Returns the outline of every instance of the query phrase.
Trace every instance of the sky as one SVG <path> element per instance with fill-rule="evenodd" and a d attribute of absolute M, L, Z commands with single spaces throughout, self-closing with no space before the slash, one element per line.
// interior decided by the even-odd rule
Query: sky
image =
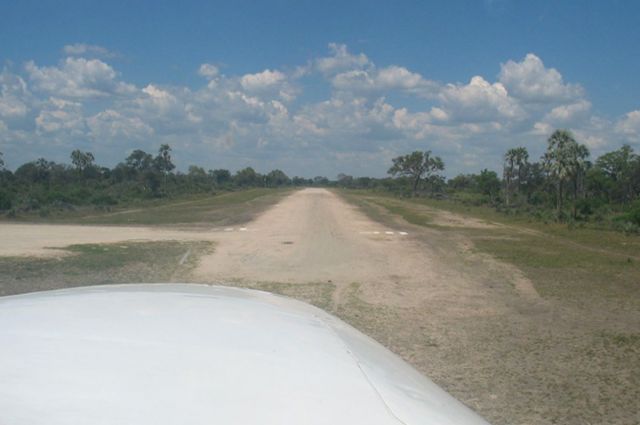
<path fill-rule="evenodd" d="M 91 151 L 100 165 L 114 166 L 137 148 L 154 154 L 162 143 L 170 144 L 178 170 L 186 171 L 191 164 L 209 169 L 226 168 L 233 171 L 250 166 L 263 173 L 278 168 L 293 176 L 384 176 L 394 157 L 417 150 L 430 150 L 445 161 L 447 176 L 501 168 L 505 150 L 524 145 L 534 161 L 545 151 L 547 137 L 557 128 L 571 129 L 577 141 L 588 146 L 593 157 L 629 144 L 640 152 L 640 1 L 481 0 L 469 1 L 194 1 L 0 1 L 0 150 L 9 169 L 41 157 L 68 164 L 72 149 Z"/>

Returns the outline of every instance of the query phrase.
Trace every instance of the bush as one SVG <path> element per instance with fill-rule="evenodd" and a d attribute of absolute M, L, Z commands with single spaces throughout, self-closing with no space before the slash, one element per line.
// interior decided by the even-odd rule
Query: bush
<path fill-rule="evenodd" d="M 89 202 L 94 205 L 99 206 L 111 206 L 115 205 L 119 202 L 108 194 L 96 194 L 91 197 Z"/>
<path fill-rule="evenodd" d="M 74 188 L 71 192 L 70 201 L 75 204 L 85 204 L 91 196 L 91 193 L 89 189 L 85 188 Z"/>
<path fill-rule="evenodd" d="M 12 207 L 13 200 L 11 195 L 9 193 L 2 191 L 0 191 L 0 211 L 10 210 Z"/>
<path fill-rule="evenodd" d="M 623 216 L 617 217 L 612 221 L 612 229 L 623 232 L 628 234 L 631 233 L 640 233 L 640 226 L 629 221 Z"/>
<path fill-rule="evenodd" d="M 528 202 L 533 205 L 541 205 L 549 203 L 549 196 L 547 193 L 540 191 L 536 191 L 531 194 L 531 195 Z"/>
<path fill-rule="evenodd" d="M 70 203 L 72 200 L 69 196 L 61 192 L 57 191 L 53 191 L 49 193 L 47 193 L 44 197 L 45 203 L 55 204 L 58 203 Z"/>
<path fill-rule="evenodd" d="M 602 207 L 603 203 L 600 199 L 579 199 L 576 203 L 576 208 L 578 213 L 582 216 L 588 216 L 592 215 Z"/>
<path fill-rule="evenodd" d="M 28 212 L 40 209 L 41 205 L 41 203 L 37 198 L 29 196 L 30 197 L 27 197 L 21 201 L 19 206 L 19 210 L 23 212 Z"/>
<path fill-rule="evenodd" d="M 633 203 L 630 210 L 626 215 L 627 216 L 627 220 L 637 226 L 640 226 L 640 200 L 638 200 Z"/>

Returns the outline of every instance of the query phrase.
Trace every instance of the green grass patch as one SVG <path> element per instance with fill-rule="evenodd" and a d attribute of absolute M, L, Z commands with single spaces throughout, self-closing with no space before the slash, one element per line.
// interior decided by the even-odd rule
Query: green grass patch
<path fill-rule="evenodd" d="M 84 208 L 71 211 L 59 211 L 44 217 L 33 215 L 22 217 L 20 221 L 86 224 L 126 225 L 212 225 L 225 226 L 249 221 L 257 214 L 275 203 L 291 192 L 292 189 L 276 189 L 259 188 L 216 194 L 204 194 L 192 195 L 179 198 L 147 200 L 129 204 L 125 207 L 115 207 L 107 209 Z"/>
<path fill-rule="evenodd" d="M 394 198 L 382 196 L 367 196 L 365 191 L 339 191 L 338 194 L 359 207 L 373 220 L 389 224 L 392 223 L 387 213 L 391 213 L 399 216 L 409 223 L 422 226 L 428 226 L 432 225 L 432 217 L 428 212 L 416 210 L 413 206 L 400 200 Z"/>
<path fill-rule="evenodd" d="M 70 255 L 53 258 L 11 257 L 0 257 L 0 295 L 6 295 L 76 286 L 122 283 L 184 282 L 189 280 L 189 275 L 199 256 L 213 251 L 214 245 L 210 242 L 199 241 L 193 242 L 165 241 L 161 242 L 142 242 L 130 243 L 73 245 L 66 248 Z M 181 262 L 188 251 L 189 255 Z"/>

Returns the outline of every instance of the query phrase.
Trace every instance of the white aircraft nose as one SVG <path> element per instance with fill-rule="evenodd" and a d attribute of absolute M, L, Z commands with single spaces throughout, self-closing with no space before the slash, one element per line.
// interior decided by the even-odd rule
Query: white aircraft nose
<path fill-rule="evenodd" d="M 388 424 L 479 425 L 488 423 L 379 344 L 333 316 L 304 303 L 258 291 L 200 285 L 150 284 L 89 287 L 0 298 L 0 422 L 14 425 L 103 424 L 213 424 Z"/>

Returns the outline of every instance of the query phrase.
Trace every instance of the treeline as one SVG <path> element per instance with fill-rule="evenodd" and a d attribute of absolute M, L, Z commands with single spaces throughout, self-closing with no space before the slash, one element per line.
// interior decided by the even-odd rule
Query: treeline
<path fill-rule="evenodd" d="M 577 142 L 569 131 L 557 130 L 549 137 L 546 153 L 534 162 L 525 147 L 515 147 L 505 152 L 501 176 L 488 168 L 472 174 L 461 174 L 447 180 L 444 176 L 445 165 L 441 158 L 428 151 L 418 151 L 394 158 L 385 178 L 356 177 L 340 173 L 334 181 L 320 175 L 314 178 L 289 177 L 280 169 L 262 175 L 249 166 L 232 174 L 228 169 L 206 169 L 191 165 L 186 173 L 175 171 L 170 146 L 162 144 L 155 155 L 136 149 L 122 162 L 111 168 L 99 166 L 90 152 L 75 150 L 70 155 L 71 164 L 60 164 L 42 158 L 22 165 L 12 172 L 6 168 L 0 152 L 0 214 L 9 215 L 38 211 L 44 216 L 53 209 L 70 209 L 80 206 L 105 208 L 138 200 L 257 187 L 322 186 L 377 190 L 401 196 L 424 196 L 447 199 L 467 204 L 489 206 L 507 214 L 531 216 L 542 220 L 575 223 L 602 223 L 617 229 L 640 232 L 640 157 L 628 144 L 592 160 L 586 146 Z"/>
<path fill-rule="evenodd" d="M 190 166 L 187 173 L 176 172 L 171 155 L 172 151 L 169 145 L 163 144 L 155 155 L 136 149 L 122 162 L 111 168 L 97 165 L 93 153 L 74 150 L 70 156 L 71 164 L 56 163 L 43 158 L 21 165 L 13 172 L 7 169 L 0 152 L 0 213 L 11 216 L 22 213 L 37 212 L 44 216 L 53 210 L 73 209 L 84 205 L 107 209 L 115 205 L 140 200 L 201 193 L 211 193 L 253 187 L 269 187 L 327 185 L 329 180 L 321 176 L 311 180 L 299 177 L 290 178 L 282 170 L 274 170 L 266 174 L 260 174 L 250 167 L 232 173 L 226 169 L 206 169 L 194 165 Z"/>
<path fill-rule="evenodd" d="M 394 178 L 377 180 L 352 178 L 346 175 L 338 179 L 340 185 L 353 188 L 372 188 L 385 190 L 404 196 L 425 196 L 450 199 L 472 205 L 487 205 L 507 214 L 524 214 L 547 221 L 553 220 L 575 224 L 593 222 L 630 232 L 640 232 L 640 158 L 629 145 L 624 145 L 619 149 L 605 154 L 592 161 L 587 147 L 577 142 L 569 131 L 557 130 L 548 139 L 546 153 L 537 161 L 531 161 L 526 147 L 510 148 L 504 155 L 502 177 L 493 171 L 486 169 L 474 174 L 461 174 L 448 180 L 443 177 L 444 165 L 441 159 L 430 152 L 416 152 L 395 158 L 388 172 Z"/>

